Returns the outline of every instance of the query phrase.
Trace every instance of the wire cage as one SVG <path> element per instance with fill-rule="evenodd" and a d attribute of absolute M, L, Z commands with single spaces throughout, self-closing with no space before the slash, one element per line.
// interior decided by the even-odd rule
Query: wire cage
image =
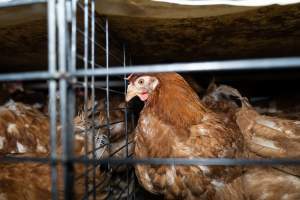
<path fill-rule="evenodd" d="M 254 160 L 215 158 L 182 159 L 178 158 L 155 158 L 135 159 L 132 153 L 133 137 L 131 133 L 135 126 L 135 115 L 124 101 L 127 87 L 126 79 L 127 75 L 132 73 L 179 72 L 207 72 L 245 70 L 296 69 L 300 67 L 300 57 L 241 60 L 210 62 L 184 63 L 132 66 L 129 47 L 117 39 L 117 35 L 113 35 L 110 30 L 109 22 L 106 18 L 95 13 L 95 0 L 78 1 L 74 0 L 14 0 L 4 3 L 0 3 L 0 7 L 5 7 L 39 3 L 47 3 L 48 39 L 48 70 L 18 73 L 0 74 L 0 81 L 25 81 L 42 80 L 47 82 L 49 101 L 48 111 L 50 132 L 49 131 L 50 146 L 49 153 L 41 157 L 7 155 L 0 158 L 1 163 L 30 163 L 35 162 L 49 165 L 51 169 L 51 199 L 136 199 L 136 189 L 138 185 L 135 179 L 133 164 L 173 165 L 300 165 L 300 160 L 290 159 L 266 159 Z M 81 152 L 76 152 L 77 144 L 83 141 Z M 115 129 L 121 129 L 122 135 L 115 135 Z M 122 90 L 115 89 L 113 85 L 122 86 Z M 73 122 L 79 116 L 80 123 Z M 116 99 L 117 103 L 113 103 Z"/>
<path fill-rule="evenodd" d="M 40 71 L 20 73 L 2 74 L 1 81 L 12 81 L 19 80 L 24 81 L 47 80 L 47 86 L 49 94 L 48 107 L 50 134 L 50 152 L 41 156 L 24 156 L 20 157 L 9 154 L 0 160 L 4 162 L 30 162 L 45 163 L 51 166 L 51 199 L 135 199 L 134 185 L 135 179 L 132 167 L 120 165 L 112 166 L 107 160 L 97 164 L 99 158 L 109 158 L 113 157 L 128 158 L 132 156 L 129 149 L 132 145 L 132 138 L 129 134 L 134 126 L 134 115 L 123 101 L 126 90 L 126 73 L 112 78 L 108 74 L 104 73 L 98 77 L 86 74 L 78 76 L 74 74 L 80 71 L 84 73 L 93 71 L 97 68 L 105 69 L 106 73 L 113 66 L 121 66 L 125 69 L 130 61 L 126 45 L 120 42 L 110 35 L 108 19 L 95 14 L 95 1 L 13 1 L 9 3 L 2 3 L 0 7 L 18 6 L 37 3 L 47 3 L 48 23 L 48 71 Z M 111 85 L 122 86 L 124 90 L 111 89 Z M 79 194 L 74 189 L 77 184 L 81 188 Z M 78 144 L 81 148 L 80 153 L 76 150 Z"/>

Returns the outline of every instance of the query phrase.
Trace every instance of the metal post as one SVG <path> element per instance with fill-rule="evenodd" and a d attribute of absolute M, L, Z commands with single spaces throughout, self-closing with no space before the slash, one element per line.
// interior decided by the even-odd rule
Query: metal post
<path fill-rule="evenodd" d="M 89 60 L 88 62 L 89 56 L 89 50 L 88 52 L 89 44 L 88 39 L 89 35 L 89 31 L 88 26 L 89 28 L 89 23 L 88 10 L 89 0 L 84 0 L 84 70 L 88 71 Z M 89 127 L 88 126 L 87 122 L 88 114 L 87 115 L 88 109 L 88 76 L 84 76 L 84 109 L 85 129 L 85 155 L 87 159 L 88 157 L 89 148 L 88 141 L 89 143 L 88 131 L 87 131 Z M 89 166 L 86 162 L 85 167 L 85 195 L 87 195 L 88 195 L 89 189 L 88 185 L 89 181 Z M 89 199 L 89 197 L 88 196 L 84 196 L 87 198 L 85 199 Z"/>
<path fill-rule="evenodd" d="M 92 152 L 92 157 L 94 161 L 96 159 L 95 144 L 95 78 L 92 74 L 91 79 L 91 86 L 92 114 L 92 147 L 93 151 Z M 95 66 L 95 0 L 92 0 L 91 3 L 91 69 L 94 70 Z M 96 198 L 96 189 L 97 191 L 96 184 L 96 164 L 93 164 L 93 199 L 95 200 Z"/>
<path fill-rule="evenodd" d="M 110 134 L 110 113 L 109 96 L 109 77 L 108 73 L 109 67 L 109 32 L 108 23 L 108 19 L 106 19 L 105 22 L 105 36 L 106 46 L 105 50 L 106 62 L 106 73 L 107 71 L 106 78 L 106 117 L 107 121 L 106 126 L 107 124 L 108 139 L 109 143 L 108 146 L 108 151 L 110 156 L 111 152 L 111 148 L 110 139 L 111 141 Z M 111 199 L 111 185 L 109 181 L 109 187 L 108 185 L 109 191 L 109 195 L 108 199 Z M 109 161 L 108 163 L 108 167 L 109 173 L 111 173 L 111 169 L 112 171 Z"/>
<path fill-rule="evenodd" d="M 64 198 L 67 200 L 72 200 L 74 195 L 73 189 L 74 181 L 73 172 L 74 170 L 72 161 L 73 153 L 73 128 L 72 123 L 74 115 L 74 94 L 72 89 L 69 84 L 66 76 L 62 76 L 59 80 L 60 98 L 60 111 L 61 133 L 63 151 L 62 153 L 62 157 L 64 185 Z M 71 9 L 71 2 L 63 0 L 58 0 L 57 9 L 58 43 L 58 50 L 59 54 L 58 58 L 59 70 L 60 74 L 68 74 L 69 72 L 73 72 L 71 65 L 72 61 L 70 60 L 71 56 L 69 41 L 70 32 L 68 28 L 68 21 L 67 17 Z"/>
<path fill-rule="evenodd" d="M 55 161 L 57 157 L 56 152 L 56 143 L 57 139 L 56 132 L 56 92 L 57 84 L 56 80 L 48 80 L 49 99 L 48 110 L 50 118 L 50 141 L 51 151 L 50 155 L 51 163 L 51 200 L 58 200 L 57 185 L 57 174 L 56 163 Z M 48 73 L 53 74 L 57 71 L 56 58 L 56 19 L 55 0 L 48 0 L 48 5 L 47 9 L 48 13 Z"/>

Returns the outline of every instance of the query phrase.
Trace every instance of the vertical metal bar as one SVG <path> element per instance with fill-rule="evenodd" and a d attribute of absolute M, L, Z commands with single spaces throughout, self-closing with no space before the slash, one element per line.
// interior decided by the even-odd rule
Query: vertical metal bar
<path fill-rule="evenodd" d="M 76 32 L 77 26 L 77 0 L 71 0 L 72 2 L 72 12 L 71 21 L 72 25 L 71 30 L 71 70 L 74 71 L 76 70 L 76 60 L 77 42 Z"/>
<path fill-rule="evenodd" d="M 89 45 L 88 38 L 88 29 L 89 25 L 88 20 L 89 22 L 88 11 L 88 6 L 89 2 L 88 0 L 84 0 L 84 69 L 87 70 L 88 70 L 88 61 L 89 57 L 88 52 Z M 88 157 L 89 148 L 88 141 L 89 143 L 88 134 L 88 128 L 89 128 L 87 123 L 88 113 L 87 115 L 88 109 L 88 104 L 87 106 L 88 98 L 88 77 L 86 76 L 84 76 L 84 109 L 85 129 L 85 155 L 87 159 Z M 89 190 L 88 186 L 89 180 L 89 172 L 88 167 L 89 167 L 88 163 L 85 163 L 85 195 L 89 195 L 88 194 Z M 88 198 L 90 197 L 86 196 L 86 199 L 90 199 Z"/>
<path fill-rule="evenodd" d="M 56 126 L 57 128 L 56 121 L 56 92 L 57 84 L 55 80 L 50 80 L 49 83 L 49 109 L 48 107 L 50 118 L 50 131 L 51 151 L 51 192 L 52 200 L 54 200 L 58 199 L 57 186 L 57 171 L 56 167 L 57 165 L 55 161 L 57 157 L 56 152 L 56 143 L 57 139 L 56 134 Z"/>
<path fill-rule="evenodd" d="M 67 82 L 67 109 L 66 107 L 67 115 L 66 113 L 67 121 L 67 125 L 66 129 L 68 134 L 68 145 L 67 150 L 69 158 L 73 158 L 74 131 L 73 122 L 73 121 L 75 114 L 75 107 L 76 103 L 75 92 L 73 87 L 73 83 L 76 83 L 76 78 L 72 77 L 71 81 L 70 79 L 70 84 Z M 77 25 L 77 0 L 68 0 L 72 2 L 70 2 L 70 10 L 71 18 L 69 19 L 71 22 L 71 43 L 67 48 L 70 46 L 71 51 L 67 51 L 68 58 L 69 58 L 67 63 L 68 67 L 68 73 L 73 73 L 76 71 L 76 67 L 77 41 L 76 33 Z M 74 168 L 74 164 L 72 160 L 69 165 L 71 169 L 69 176 L 71 180 L 71 189 L 73 193 L 74 189 L 73 191 L 74 179 Z M 71 198 L 75 197 L 71 195 L 70 198 Z M 67 41 L 69 41 L 68 38 L 67 36 Z"/>
<path fill-rule="evenodd" d="M 110 113 L 109 96 L 109 77 L 108 73 L 107 73 L 106 78 L 106 118 L 107 122 L 106 127 L 107 125 L 108 139 L 109 143 L 108 148 L 109 156 L 111 152 L 111 148 L 110 139 L 111 141 L 110 134 Z M 106 17 L 105 24 L 105 34 L 106 50 L 105 54 L 106 58 L 106 73 L 109 69 L 109 33 L 108 20 Z M 111 199 L 111 184 L 109 181 L 109 187 L 108 185 L 109 190 L 109 194 L 108 199 Z M 109 173 L 111 173 L 111 169 L 112 171 L 109 161 L 108 163 L 108 167 Z"/>
<path fill-rule="evenodd" d="M 50 117 L 50 138 L 51 154 L 50 152 L 51 160 L 51 200 L 58 200 L 57 185 L 57 175 L 56 162 L 53 162 L 57 159 L 56 150 L 56 143 L 57 139 L 56 134 L 56 89 L 57 85 L 56 80 L 48 80 L 49 95 L 49 99 L 48 110 Z M 47 9 L 48 13 L 48 69 L 49 73 L 55 73 L 57 69 L 56 60 L 56 19 L 55 0 L 48 0 L 48 5 Z"/>
<path fill-rule="evenodd" d="M 73 133 L 72 128 L 72 110 L 71 108 L 73 103 L 71 96 L 72 90 L 68 87 L 68 83 L 66 77 L 61 77 L 59 81 L 60 97 L 60 112 L 61 132 L 63 152 L 62 153 L 63 166 L 64 190 L 64 199 L 69 200 L 73 200 L 73 185 L 74 181 L 73 172 L 73 163 L 71 162 L 72 156 Z M 70 68 L 68 65 L 69 52 L 66 51 L 69 49 L 68 43 L 69 33 L 66 15 L 68 10 L 67 11 L 66 5 L 67 5 L 65 0 L 58 0 L 57 8 L 58 24 L 58 39 L 59 61 L 58 59 L 59 67 L 59 72 L 62 74 L 66 74 Z"/>
<path fill-rule="evenodd" d="M 95 67 L 95 0 L 92 0 L 91 3 L 91 67 L 93 71 Z M 91 81 L 91 89 L 92 109 L 92 146 L 93 150 L 92 153 L 92 157 L 95 161 L 96 157 L 95 146 L 95 78 L 92 74 Z M 96 164 L 93 164 L 93 199 L 95 200 L 96 198 L 96 189 L 97 191 L 96 184 Z"/>
<path fill-rule="evenodd" d="M 135 194 L 136 195 L 135 185 L 136 185 L 135 181 L 135 177 L 134 172 L 132 172 L 132 176 L 130 177 L 132 177 L 133 185 L 133 192 L 132 190 L 133 195 L 132 199 L 135 200 L 136 198 Z M 134 130 L 135 126 L 135 119 L 134 114 L 135 113 L 131 112 L 131 132 Z M 131 67 L 133 63 L 132 62 L 132 58 L 130 55 L 129 60 L 129 64 Z"/>
<path fill-rule="evenodd" d="M 124 120 L 125 124 L 124 128 L 126 143 L 126 157 L 127 159 L 129 154 L 128 143 L 128 127 L 127 110 L 127 102 L 126 102 L 124 110 Z M 127 190 L 127 199 L 129 199 L 129 182 L 129 167 L 127 164 L 126 168 L 126 172 Z M 126 67 L 126 49 L 124 44 L 123 46 L 123 64 L 124 70 Z M 127 84 L 126 80 L 127 74 L 124 74 L 124 99 L 125 99 L 127 91 Z"/>

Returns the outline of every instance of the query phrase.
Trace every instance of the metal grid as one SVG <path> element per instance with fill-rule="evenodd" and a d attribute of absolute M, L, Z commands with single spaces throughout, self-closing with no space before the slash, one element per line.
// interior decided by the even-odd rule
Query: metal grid
<path fill-rule="evenodd" d="M 300 57 L 243 60 L 212 62 L 190 63 L 138 66 L 127 66 L 128 58 L 125 44 L 120 45 L 122 56 L 116 56 L 110 50 L 112 38 L 109 34 L 109 23 L 107 19 L 99 20 L 95 17 L 95 0 L 86 0 L 82 3 L 75 0 L 48 0 L 48 71 L 5 74 L 0 74 L 0 81 L 31 80 L 48 80 L 51 145 L 51 158 L 39 158 L 25 157 L 19 158 L 7 157 L 1 158 L 0 162 L 36 162 L 47 163 L 51 164 L 52 192 L 52 199 L 58 199 L 56 166 L 60 163 L 63 167 L 64 193 L 64 199 L 74 199 L 74 164 L 79 163 L 85 164 L 85 173 L 81 175 L 85 180 L 85 194 L 82 199 L 96 199 L 96 188 L 102 183 L 97 183 L 95 176 L 98 165 L 107 164 L 109 174 L 113 173 L 113 165 L 127 164 L 126 175 L 127 188 L 119 194 L 119 198 L 125 191 L 127 194 L 126 199 L 135 199 L 134 191 L 130 194 L 129 187 L 130 181 L 134 181 L 129 165 L 138 164 L 149 164 L 158 165 L 162 164 L 171 165 L 273 165 L 281 165 L 300 164 L 300 160 L 285 159 L 245 160 L 211 158 L 187 159 L 179 159 L 171 158 L 165 159 L 155 158 L 138 160 L 131 157 L 128 150 L 128 123 L 131 123 L 128 116 L 129 111 L 126 107 L 122 109 L 125 113 L 124 117 L 126 140 L 126 144 L 119 149 L 126 148 L 126 159 L 107 158 L 103 159 L 96 159 L 96 149 L 94 140 L 92 152 L 85 148 L 85 157 L 75 157 L 72 151 L 74 138 L 72 122 L 75 115 L 75 97 L 74 88 L 79 87 L 84 87 L 84 108 L 85 118 L 87 118 L 87 103 L 90 95 L 94 106 L 95 96 L 95 89 L 104 90 L 106 95 L 106 116 L 107 122 L 104 126 L 108 129 L 108 138 L 110 138 L 109 128 L 111 124 L 109 120 L 110 103 L 110 92 L 122 95 L 126 94 L 126 82 L 124 78 L 127 74 L 135 72 L 145 72 L 149 73 L 174 71 L 181 72 L 227 71 L 238 70 L 262 70 L 293 69 L 300 68 Z M 63 152 L 62 157 L 58 157 L 56 152 L 57 146 L 56 142 L 57 134 L 57 111 L 56 93 L 58 87 L 60 92 L 59 115 L 61 127 Z M 110 89 L 111 75 L 121 78 L 124 84 L 124 91 L 118 91 Z M 0 4 L 0 7 L 5 7 L 45 2 L 40 0 L 34 1 L 27 1 L 23 0 Z M 102 49 L 105 53 L 105 64 L 100 64 L 96 62 L 95 48 Z M 104 46 L 95 39 L 96 27 L 103 31 L 105 42 Z M 83 56 L 77 52 L 78 34 L 83 37 L 84 49 Z M 78 8 L 84 13 L 82 31 L 78 23 Z M 104 86 L 95 86 L 96 77 L 105 78 Z M 119 62 L 118 66 L 111 68 L 110 62 L 111 58 Z M 113 189 L 109 182 L 108 193 L 108 199 L 112 199 L 111 194 Z M 88 185 L 89 179 L 92 179 L 93 187 L 90 191 Z M 92 131 L 94 139 L 96 124 L 92 124 Z M 92 123 L 95 123 L 95 115 L 92 111 Z M 78 66 L 78 60 L 82 60 L 83 66 Z M 116 153 L 109 150 L 110 156 Z M 106 147 L 110 148 L 110 144 L 106 143 Z"/>

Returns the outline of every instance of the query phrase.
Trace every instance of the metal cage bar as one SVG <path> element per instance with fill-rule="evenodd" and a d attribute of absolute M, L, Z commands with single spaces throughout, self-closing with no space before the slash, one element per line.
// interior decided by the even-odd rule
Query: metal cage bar
<path fill-rule="evenodd" d="M 12 7 L 19 6 L 29 5 L 43 3 L 47 3 L 47 0 L 12 0 L 8 1 L 1 1 L 0 4 L 0 8 Z"/>
<path fill-rule="evenodd" d="M 108 148 L 108 152 L 110 155 L 111 151 L 111 145 L 110 143 L 111 137 L 109 125 L 110 121 L 110 110 L 109 99 L 110 94 L 109 89 L 109 75 L 107 74 L 105 78 L 106 78 L 106 102 L 105 100 L 106 108 L 106 126 L 108 134 L 108 143 L 109 141 Z M 109 69 L 109 31 L 108 33 L 109 27 L 108 21 L 106 18 L 105 23 L 105 55 L 106 73 Z M 111 184 L 109 181 L 108 188 L 109 192 L 108 196 L 109 195 L 108 199 L 111 199 L 111 193 L 112 191 Z M 112 171 L 112 169 L 110 163 L 108 162 L 107 164 L 109 173 L 113 172 Z"/>
<path fill-rule="evenodd" d="M 88 70 L 89 62 L 89 36 L 89 20 L 88 13 L 89 7 L 88 9 L 89 4 L 89 0 L 84 0 L 84 5 L 83 9 L 84 15 L 84 34 L 83 32 L 84 40 L 84 53 L 83 57 L 84 65 L 84 70 L 86 71 Z M 87 113 L 88 111 L 88 76 L 84 76 L 84 118 L 87 119 L 88 117 Z M 87 194 L 89 190 L 89 169 L 88 171 L 89 165 L 85 163 L 85 174 L 86 174 L 84 178 L 85 180 L 85 193 Z M 84 134 L 85 140 L 85 155 L 87 159 L 88 157 L 88 150 L 89 152 L 88 143 L 89 140 L 88 135 L 88 131 L 87 133 L 88 125 L 86 120 L 85 122 L 85 136 Z"/>
<path fill-rule="evenodd" d="M 91 0 L 91 63 L 91 69 L 94 70 L 95 68 L 95 0 Z M 92 142 L 92 146 L 93 150 L 92 157 L 94 159 L 96 159 L 95 142 L 95 105 L 94 107 L 95 101 L 95 78 L 93 75 L 91 78 L 91 91 L 92 109 L 92 138 L 93 138 Z M 96 191 L 97 187 L 96 182 L 96 166 L 98 166 L 94 164 L 93 167 L 93 181 L 92 179 L 93 185 L 93 200 L 97 199 L 96 198 Z"/>
<path fill-rule="evenodd" d="M 61 157 L 62 157 L 63 175 L 64 195 L 64 199 L 69 200 L 73 199 L 74 191 L 73 193 L 74 185 L 74 168 L 73 164 L 74 164 L 71 160 L 73 156 L 73 130 L 72 123 L 74 116 L 75 103 L 74 100 L 74 93 L 69 81 L 66 77 L 59 79 L 60 106 L 60 115 L 61 131 L 62 147 L 63 151 Z M 73 54 L 68 50 L 71 49 L 70 42 L 70 32 L 68 28 L 69 23 L 72 19 L 68 19 L 68 15 L 71 10 L 71 2 L 64 0 L 58 0 L 57 5 L 57 15 L 58 37 L 58 56 L 59 72 L 63 74 L 66 73 L 72 73 L 74 70 L 74 66 L 71 65 L 74 64 L 73 58 L 75 59 Z"/>
<path fill-rule="evenodd" d="M 57 84 L 56 80 L 49 80 L 48 84 L 49 92 L 49 105 L 50 121 L 50 141 L 51 151 L 50 155 L 51 159 L 51 196 L 52 200 L 58 199 L 57 182 L 57 172 L 56 163 L 53 161 L 57 158 L 56 151 L 56 143 L 57 139 L 56 126 L 56 94 Z M 57 71 L 56 58 L 56 19 L 55 0 L 48 0 L 48 8 L 47 6 L 48 12 L 48 70 L 51 75 Z"/>
<path fill-rule="evenodd" d="M 64 77 L 69 77 L 73 76 L 77 77 L 90 76 L 94 76 L 121 75 L 135 73 L 147 73 L 170 72 L 216 72 L 247 70 L 263 70 L 294 69 L 300 69 L 300 57 L 287 57 L 283 58 L 274 58 L 252 59 L 233 60 L 223 61 L 198 62 L 186 63 L 163 64 L 149 65 L 143 65 L 127 66 L 124 70 L 124 66 L 119 66 L 108 69 L 102 68 L 104 69 L 86 70 L 79 69 L 72 73 L 61 73 L 51 74 L 48 72 L 43 71 L 39 72 L 14 73 L 2 74 L 0 76 L 0 81 L 32 80 L 39 80 L 58 79 Z"/>

